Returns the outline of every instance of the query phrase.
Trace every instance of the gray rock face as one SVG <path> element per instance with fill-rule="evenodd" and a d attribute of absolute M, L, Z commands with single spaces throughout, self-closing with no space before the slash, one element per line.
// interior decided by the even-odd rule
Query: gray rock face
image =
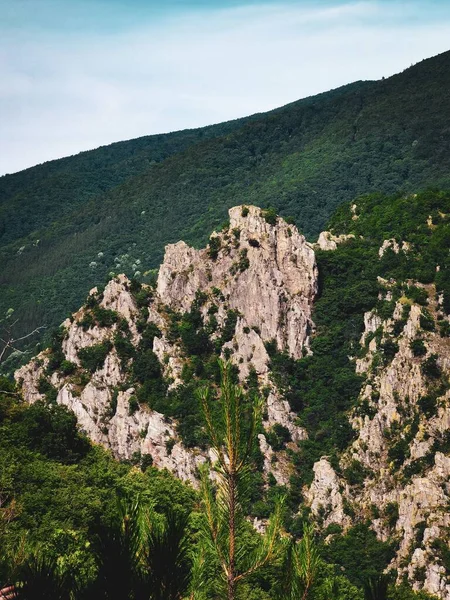
<path fill-rule="evenodd" d="M 361 339 L 361 346 L 365 349 L 362 357 L 355 360 L 355 370 L 366 378 L 360 394 L 360 406 L 356 407 L 351 420 L 358 438 L 340 460 L 343 468 L 356 461 L 366 469 L 366 475 L 363 486 L 352 488 L 338 478 L 324 458 L 314 466 L 315 478 L 309 492 L 309 500 L 314 514 L 320 505 L 325 508 L 326 524 L 334 522 L 346 527 L 349 523 L 348 517 L 341 511 L 343 498 L 347 501 L 361 518 L 367 518 L 375 505 L 380 516 L 372 519 L 373 527 L 382 540 L 393 535 L 399 539 L 399 547 L 391 566 L 399 571 L 399 582 L 404 574 L 416 590 L 423 589 L 446 600 L 450 599 L 450 573 L 446 572 L 437 542 L 449 546 L 450 458 L 438 450 L 440 441 L 446 437 L 450 429 L 450 392 L 443 390 L 439 396 L 423 369 L 424 362 L 431 356 L 436 355 L 444 376 L 449 374 L 450 340 L 435 332 L 421 329 L 422 307 L 413 303 L 405 320 L 403 310 L 406 300 L 402 297 L 396 304 L 392 318 L 384 320 L 372 310 L 364 315 L 365 330 Z M 424 414 L 420 402 L 429 393 L 437 393 L 435 414 Z M 398 347 L 390 360 L 379 360 L 383 355 L 383 345 L 386 339 L 394 340 Z M 433 316 L 437 314 L 438 306 L 434 287 L 429 285 L 429 300 L 427 308 Z M 411 344 L 417 338 L 421 339 L 425 348 L 425 355 L 415 356 Z M 398 327 L 394 327 L 400 320 L 402 327 Z"/>
<path fill-rule="evenodd" d="M 312 305 L 317 288 L 317 271 L 314 252 L 295 227 L 278 218 L 275 225 L 268 224 L 259 208 L 248 206 L 246 217 L 242 207 L 230 209 L 230 229 L 212 235 L 210 249 L 198 250 L 189 247 L 183 242 L 167 246 L 164 260 L 159 272 L 158 281 L 148 313 L 148 322 L 157 325 L 162 334 L 153 338 L 153 349 L 172 388 L 182 384 L 181 374 L 187 358 L 178 342 L 169 336 L 170 326 L 167 309 L 180 313 L 189 312 L 200 292 L 204 296 L 201 310 L 205 325 L 209 319 L 208 312 L 214 304 L 219 329 L 224 326 L 231 310 L 236 316 L 236 325 L 229 341 L 223 345 L 223 355 L 229 350 L 243 380 L 254 370 L 261 384 L 270 388 L 267 405 L 267 429 L 278 423 L 287 427 L 294 441 L 305 438 L 305 432 L 294 423 L 295 416 L 269 379 L 269 358 L 264 343 L 274 340 L 278 348 L 296 358 L 309 351 L 309 338 L 314 326 L 311 317 Z M 72 377 L 54 373 L 50 380 L 57 390 L 57 401 L 73 410 L 81 427 L 93 441 L 109 448 L 117 458 L 127 459 L 150 454 L 156 466 L 169 469 L 181 478 L 195 482 L 197 466 L 207 458 L 198 451 L 188 450 L 181 444 L 175 424 L 162 415 L 143 406 L 137 406 L 133 388 L 126 388 L 127 374 L 122 367 L 116 351 L 112 346 L 102 366 L 91 375 L 87 384 L 79 385 Z M 82 326 L 83 320 L 90 309 L 84 307 L 63 323 L 65 332 L 62 348 L 65 358 L 80 368 L 79 350 L 112 340 L 118 329 L 117 322 L 110 327 Z M 130 291 L 130 282 L 123 274 L 108 283 L 100 298 L 100 307 L 114 312 L 127 323 L 133 345 L 137 345 L 141 337 L 136 326 L 139 316 L 139 309 Z M 33 402 L 42 397 L 39 391 L 39 381 L 44 375 L 49 355 L 46 351 L 15 373 L 27 401 Z M 266 449 L 267 470 L 272 470 L 280 483 L 287 483 L 289 478 L 289 464 L 277 456 L 277 467 L 272 467 L 267 457 L 273 453 L 262 434 L 260 442 Z M 219 248 L 216 257 L 211 250 L 212 246 Z M 89 293 L 96 297 L 97 288 Z M 212 333 L 213 340 L 219 333 Z"/>
<path fill-rule="evenodd" d="M 350 525 L 350 520 L 344 511 L 343 497 L 340 488 L 340 481 L 326 457 L 322 457 L 320 461 L 316 462 L 314 466 L 314 479 L 308 491 L 307 497 L 310 503 L 312 513 L 316 517 L 323 512 L 323 526 L 326 527 L 332 523 L 337 523 L 345 527 Z"/>
<path fill-rule="evenodd" d="M 332 251 L 336 249 L 338 245 L 350 239 L 354 239 L 355 236 L 352 234 L 347 235 L 343 234 L 336 236 L 329 231 L 325 231 L 320 233 L 318 240 L 316 244 L 317 248 L 324 251 Z"/>
<path fill-rule="evenodd" d="M 220 290 L 229 309 L 238 311 L 241 317 L 241 329 L 246 327 L 255 329 L 263 342 L 275 340 L 279 350 L 285 350 L 295 358 L 301 357 L 303 349 L 308 347 L 313 324 L 311 316 L 312 302 L 317 291 L 317 267 L 315 261 L 314 251 L 295 227 L 278 218 L 275 226 L 265 222 L 263 210 L 249 205 L 246 217 L 241 206 L 230 209 L 230 227 L 227 231 L 213 234 L 212 238 L 218 248 L 217 257 L 211 257 L 211 251 L 191 249 L 183 242 L 167 246 L 164 260 L 159 272 L 157 290 L 158 296 L 162 302 L 173 309 L 184 312 L 189 311 L 198 291 L 206 293 L 213 299 L 214 290 Z M 262 362 L 267 362 L 266 357 L 261 357 L 259 364 L 262 370 Z M 238 359 L 247 357 L 241 354 Z"/>
<path fill-rule="evenodd" d="M 360 520 L 370 519 L 379 539 L 398 538 L 398 549 L 390 567 L 397 569 L 399 580 L 405 575 L 415 589 L 424 589 L 446 600 L 450 600 L 450 574 L 446 572 L 442 546 L 450 542 L 450 460 L 448 453 L 450 422 L 450 389 L 435 389 L 424 371 L 424 362 L 436 355 L 437 365 L 445 376 L 450 375 L 450 340 L 420 326 L 424 308 L 404 297 L 397 299 L 392 316 L 385 320 L 374 310 L 366 313 L 360 351 L 355 348 L 355 371 L 365 378 L 356 408 L 348 415 L 357 439 L 341 457 L 341 469 L 335 471 L 326 456 L 314 465 L 314 478 L 309 490 L 303 490 L 312 511 L 325 527 L 334 522 L 346 528 L 353 524 L 348 509 L 349 505 Z M 228 324 L 233 323 L 221 351 L 223 357 L 230 355 L 242 381 L 254 374 L 266 396 L 266 433 L 258 436 L 266 473 L 271 472 L 279 485 L 288 485 L 292 467 L 285 452 L 273 452 L 267 433 L 277 423 L 288 429 L 291 437 L 289 448 L 296 451 L 296 443 L 308 435 L 298 424 L 289 404 L 270 379 L 270 361 L 266 347 L 269 342 L 296 359 L 310 352 L 310 337 L 314 330 L 312 308 L 317 289 L 318 274 L 313 250 L 296 228 L 277 218 L 274 224 L 266 222 L 264 211 L 251 206 L 230 209 L 230 227 L 212 235 L 208 249 L 198 250 L 180 242 L 167 247 L 146 319 L 158 327 L 162 335 L 154 337 L 153 350 L 172 389 L 182 384 L 183 369 L 188 361 L 180 341 L 171 334 L 170 313 L 181 315 L 197 307 L 206 328 L 214 314 L 215 326 L 210 329 L 210 340 L 217 341 Z M 92 440 L 109 448 L 117 458 L 129 459 L 150 454 L 154 464 L 196 484 L 196 472 L 202 461 L 215 459 L 209 453 L 184 447 L 177 432 L 177 423 L 145 406 L 136 405 L 135 392 L 112 344 L 103 364 L 82 384 L 76 378 L 58 373 L 46 376 L 49 353 L 45 351 L 15 373 L 27 402 L 40 399 L 40 379 L 45 376 L 57 390 L 57 401 L 73 410 L 81 427 Z M 113 339 L 120 325 L 83 327 L 81 323 L 89 310 L 83 307 L 63 324 L 65 332 L 62 348 L 65 358 L 80 367 L 79 350 Z M 137 346 L 141 338 L 137 325 L 141 317 L 126 276 L 120 276 L 108 283 L 100 301 L 100 307 L 115 311 L 128 325 L 132 345 Z M 323 232 L 316 247 L 330 252 L 349 237 Z M 429 293 L 427 308 L 435 321 L 442 303 L 432 286 L 422 286 Z M 410 252 L 409 244 L 386 239 L 379 251 L 380 258 L 386 252 Z M 356 464 L 363 472 L 362 483 L 351 485 L 340 474 Z M 395 282 L 379 279 L 381 299 L 393 300 Z M 422 408 L 423 398 L 433 392 L 436 407 L 427 415 Z M 413 341 L 421 339 L 425 353 L 414 355 Z M 391 342 L 392 356 L 383 354 L 386 341 Z M 411 305 L 407 315 L 403 307 Z M 353 218 L 358 219 L 354 205 Z"/>

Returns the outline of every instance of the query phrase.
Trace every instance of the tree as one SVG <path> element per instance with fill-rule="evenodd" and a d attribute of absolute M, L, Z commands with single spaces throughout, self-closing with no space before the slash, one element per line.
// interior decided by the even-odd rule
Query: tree
<path fill-rule="evenodd" d="M 313 527 L 309 524 L 305 524 L 303 530 L 303 536 L 301 540 L 297 542 L 291 539 L 286 544 L 282 567 L 283 579 L 279 596 L 281 600 L 306 600 L 317 577 L 321 563 L 319 552 L 314 542 Z"/>
<path fill-rule="evenodd" d="M 212 478 L 209 469 L 203 469 L 201 489 L 205 517 L 201 548 L 204 553 L 212 552 L 219 564 L 228 600 L 235 600 L 237 585 L 259 569 L 274 557 L 280 527 L 281 500 L 278 504 L 260 544 L 254 552 L 246 552 L 244 541 L 245 533 L 248 525 L 243 507 L 249 496 L 249 482 L 251 470 L 251 457 L 253 448 L 256 442 L 256 434 L 261 414 L 261 399 L 248 400 L 240 387 L 232 383 L 231 372 L 231 364 L 220 362 L 221 379 L 220 396 L 216 401 L 208 388 L 201 389 L 199 396 L 211 447 L 216 459 L 213 469 Z M 194 577 L 197 586 L 200 577 Z M 214 481 L 214 489 L 211 477 Z"/>
<path fill-rule="evenodd" d="M 169 509 L 166 515 L 159 515 L 149 508 L 145 509 L 140 500 L 119 500 L 117 514 L 113 522 L 99 527 L 95 546 L 99 568 L 96 580 L 87 594 L 87 598 L 103 598 L 107 600 L 180 600 L 189 585 L 190 572 L 187 535 L 188 515 Z"/>
<path fill-rule="evenodd" d="M 23 335 L 17 335 L 13 332 L 18 323 L 18 319 L 13 319 L 14 309 L 11 308 L 7 310 L 4 318 L 0 320 L 0 363 L 6 358 L 9 352 L 20 352 L 19 346 L 21 342 L 38 333 L 45 328 L 45 326 L 41 326 Z"/>
<path fill-rule="evenodd" d="M 42 600 L 51 598 L 55 600 L 67 600 L 72 597 L 75 592 L 74 587 L 74 583 L 68 573 L 61 572 L 58 566 L 56 558 L 48 555 L 42 550 L 38 550 L 33 552 L 28 553 L 24 560 L 14 567 L 13 573 L 16 583 L 3 589 L 0 593 L 0 599 L 4 598 L 7 600 Z"/>

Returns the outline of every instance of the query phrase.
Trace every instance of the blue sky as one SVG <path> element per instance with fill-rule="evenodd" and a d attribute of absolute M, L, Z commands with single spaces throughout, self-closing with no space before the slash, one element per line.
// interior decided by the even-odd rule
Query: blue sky
<path fill-rule="evenodd" d="M 376 79 L 393 74 L 422 59 L 450 49 L 450 2 L 433 0 L 287 1 L 203 0 L 0 0 L 0 174 L 17 171 L 35 164 L 116 141 L 156 133 L 204 125 L 271 109 L 302 97 L 321 92 L 358 79 Z"/>

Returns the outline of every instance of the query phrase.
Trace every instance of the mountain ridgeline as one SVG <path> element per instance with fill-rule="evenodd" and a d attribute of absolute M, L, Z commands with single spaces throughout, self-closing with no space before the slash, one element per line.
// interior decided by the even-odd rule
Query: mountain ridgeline
<path fill-rule="evenodd" d="M 93 441 L 106 447 L 120 460 L 136 465 L 145 473 L 150 465 L 165 468 L 197 488 L 200 468 L 211 459 L 198 399 L 199 389 L 219 383 L 218 357 L 232 362 L 232 376 L 250 398 L 257 393 L 263 398 L 263 418 L 252 458 L 251 487 L 246 513 L 263 525 L 281 495 L 285 497 L 282 525 L 294 537 L 301 535 L 304 522 L 314 522 L 325 574 L 342 573 L 345 577 L 335 579 L 335 598 L 362 600 L 364 583 L 386 571 L 395 587 L 388 598 L 404 600 L 414 597 L 409 588 L 450 600 L 449 514 L 450 484 L 450 192 L 428 191 L 417 194 L 367 195 L 340 206 L 316 244 L 309 244 L 294 225 L 276 215 L 276 211 L 243 204 L 229 210 L 229 223 L 211 235 L 206 248 L 198 250 L 181 241 L 167 246 L 155 285 L 144 285 L 121 274 L 111 279 L 104 289 L 92 288 L 85 305 L 65 321 L 48 348 L 15 373 L 18 387 L 28 404 L 52 411 L 63 405 L 73 411 L 80 426 Z M 258 583 L 254 590 L 268 598 L 278 597 L 270 582 Z M 4 436 L 5 466 L 14 437 Z M 312 598 L 329 598 L 320 583 Z"/>
<path fill-rule="evenodd" d="M 450 52 L 424 61 L 386 80 L 354 83 L 286 106 L 271 112 L 204 128 L 136 139 L 55 161 L 0 178 L 0 315 L 12 307 L 18 320 L 17 334 L 25 333 L 37 326 L 54 327 L 81 304 L 87 288 L 104 283 L 111 275 L 123 272 L 142 282 L 150 281 L 151 271 L 161 263 L 164 245 L 182 239 L 197 247 L 207 242 L 207 233 L 224 221 L 229 207 L 242 204 L 254 204 L 294 218 L 309 239 L 316 237 L 339 204 L 369 192 L 417 191 L 428 186 L 450 187 L 450 135 L 448 124 L 450 113 Z"/>

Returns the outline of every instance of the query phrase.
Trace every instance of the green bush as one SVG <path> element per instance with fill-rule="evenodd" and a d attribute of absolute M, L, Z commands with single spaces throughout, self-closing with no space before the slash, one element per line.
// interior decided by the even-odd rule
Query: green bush
<path fill-rule="evenodd" d="M 434 320 L 432 316 L 428 310 L 424 308 L 421 309 L 420 322 L 420 327 L 426 331 L 434 331 L 435 329 L 435 324 Z"/>
<path fill-rule="evenodd" d="M 363 484 L 365 479 L 369 474 L 364 466 L 359 460 L 353 459 L 348 467 L 345 468 L 343 472 L 344 477 L 350 485 L 357 485 L 359 486 Z"/>
<path fill-rule="evenodd" d="M 137 398 L 134 395 L 129 397 L 129 405 L 128 412 L 129 416 L 132 416 L 139 408 L 139 403 Z"/>
<path fill-rule="evenodd" d="M 431 418 L 437 414 L 437 409 L 438 407 L 437 402 L 437 398 L 435 394 L 430 393 L 426 395 L 421 397 L 418 401 L 418 405 L 421 411 L 427 418 Z"/>
<path fill-rule="evenodd" d="M 101 328 L 106 327 L 110 327 L 119 321 L 119 314 L 115 311 L 98 306 L 97 306 L 92 309 L 92 314 L 94 318 L 96 325 Z"/>
<path fill-rule="evenodd" d="M 393 360 L 399 349 L 398 343 L 391 338 L 387 338 L 381 345 L 381 349 L 383 353 L 384 363 L 387 364 Z"/>
<path fill-rule="evenodd" d="M 387 524 L 389 528 L 394 528 L 398 520 L 399 516 L 399 507 L 397 502 L 389 502 L 386 506 L 384 510 L 384 516 L 386 520 Z"/>
<path fill-rule="evenodd" d="M 267 209 L 262 211 L 262 215 L 264 219 L 268 224 L 272 225 L 276 225 L 277 219 L 277 213 L 275 208 L 271 207 Z"/>
<path fill-rule="evenodd" d="M 31 450 L 41 454 L 52 460 L 56 460 L 64 464 L 73 464 L 84 458 L 90 447 L 87 438 L 78 432 L 76 416 L 64 406 L 37 401 L 17 415 L 11 432 L 15 444 L 26 447 Z"/>
<path fill-rule="evenodd" d="M 107 340 L 105 341 L 86 348 L 81 348 L 78 352 L 78 357 L 83 368 L 93 373 L 98 369 L 102 367 L 108 354 L 112 348 L 111 341 Z"/>
<path fill-rule="evenodd" d="M 439 322 L 439 332 L 441 337 L 450 337 L 450 322 L 446 320 L 442 320 L 444 321 Z"/>
<path fill-rule="evenodd" d="M 61 363 L 61 364 L 59 369 L 62 374 L 66 376 L 73 374 L 76 370 L 78 366 L 74 363 L 68 360 L 64 359 Z"/>
<path fill-rule="evenodd" d="M 216 260 L 218 256 L 219 252 L 221 248 L 221 238 L 218 236 L 212 236 L 209 241 L 208 248 L 208 255 L 212 260 Z"/>
<path fill-rule="evenodd" d="M 288 429 L 284 426 L 279 423 L 275 423 L 270 430 L 265 433 L 268 442 L 274 451 L 279 451 L 286 447 L 286 443 L 291 442 L 291 435 Z"/>
<path fill-rule="evenodd" d="M 378 540 L 375 533 L 369 528 L 368 524 L 362 523 L 349 529 L 345 535 L 334 535 L 330 543 L 322 545 L 322 555 L 325 560 L 342 568 L 350 581 L 360 587 L 370 578 L 379 576 L 388 565 L 394 554 L 393 546 L 388 542 L 382 542 Z"/>
<path fill-rule="evenodd" d="M 113 338 L 113 343 L 120 361 L 122 370 L 125 370 L 130 360 L 136 356 L 136 350 L 131 341 L 129 336 L 125 335 L 120 331 L 116 331 Z"/>
<path fill-rule="evenodd" d="M 428 295 L 427 291 L 423 288 L 418 287 L 413 285 L 411 285 L 406 288 L 405 292 L 406 296 L 415 302 L 423 306 L 426 306 L 428 299 Z"/>
<path fill-rule="evenodd" d="M 410 348 L 414 356 L 417 357 L 424 356 L 427 352 L 426 346 L 425 345 L 422 339 L 418 338 L 416 338 L 410 342 Z"/>
<path fill-rule="evenodd" d="M 57 390 L 50 382 L 45 376 L 41 375 L 40 380 L 39 378 L 37 389 L 39 393 L 44 395 L 46 400 L 48 404 L 52 404 L 56 403 L 57 396 L 58 394 Z"/>
<path fill-rule="evenodd" d="M 421 368 L 422 372 L 425 377 L 432 379 L 438 379 L 441 375 L 441 370 L 437 362 L 438 357 L 437 354 L 432 354 L 422 363 Z"/>

